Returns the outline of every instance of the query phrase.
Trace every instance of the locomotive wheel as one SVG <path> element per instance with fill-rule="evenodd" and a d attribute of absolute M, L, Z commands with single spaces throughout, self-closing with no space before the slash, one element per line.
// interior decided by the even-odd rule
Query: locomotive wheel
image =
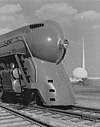
<path fill-rule="evenodd" d="M 43 102 L 41 98 L 38 90 L 34 90 L 36 91 L 33 93 L 35 93 L 36 103 L 38 106 L 43 106 Z"/>
<path fill-rule="evenodd" d="M 24 106 L 25 105 L 29 105 L 33 100 L 34 102 L 34 94 L 31 90 L 27 89 L 26 88 L 22 94 L 22 98 Z"/>
<path fill-rule="evenodd" d="M 16 93 L 3 91 L 3 94 L 1 98 L 2 101 L 8 103 L 17 103 L 17 98 L 15 94 Z"/>

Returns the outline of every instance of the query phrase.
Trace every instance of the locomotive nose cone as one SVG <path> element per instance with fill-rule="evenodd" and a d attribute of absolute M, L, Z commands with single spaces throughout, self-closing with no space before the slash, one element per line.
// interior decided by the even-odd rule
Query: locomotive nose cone
<path fill-rule="evenodd" d="M 58 59 L 61 61 L 64 57 L 66 50 L 67 45 L 66 41 L 62 41 L 64 40 L 64 35 L 62 30 L 60 26 L 57 22 L 49 20 L 48 21 L 44 21 L 44 26 L 36 29 L 32 29 L 31 36 L 31 40 L 30 40 L 28 45 L 34 57 L 36 57 L 40 59 L 55 63 L 59 60 Z"/>
<path fill-rule="evenodd" d="M 58 40 L 57 44 L 59 49 L 58 58 L 56 60 L 56 64 L 59 64 L 63 59 L 66 53 L 66 51 L 68 47 L 69 43 L 67 39 L 64 39 L 64 34 L 59 24 L 54 21 L 50 20 L 46 21 L 45 21 L 51 29 L 51 26 L 54 30 L 55 29 L 58 34 L 59 39 Z"/>

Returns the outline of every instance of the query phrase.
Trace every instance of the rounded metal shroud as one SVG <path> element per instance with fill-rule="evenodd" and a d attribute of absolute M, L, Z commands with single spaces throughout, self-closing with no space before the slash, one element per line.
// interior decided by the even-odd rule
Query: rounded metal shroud
<path fill-rule="evenodd" d="M 6 34 L 0 36 L 0 55 L 3 55 L 14 52 L 27 53 L 26 47 L 25 44 L 26 42 L 33 56 L 41 59 L 44 60 L 51 62 L 58 63 L 64 58 L 66 51 L 65 41 L 63 32 L 59 24 L 54 21 L 50 20 L 47 20 L 39 24 L 34 24 L 28 25 L 10 32 Z"/>

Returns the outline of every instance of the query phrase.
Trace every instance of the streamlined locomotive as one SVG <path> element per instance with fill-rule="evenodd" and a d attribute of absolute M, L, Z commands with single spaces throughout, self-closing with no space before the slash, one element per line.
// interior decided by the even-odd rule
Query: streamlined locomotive
<path fill-rule="evenodd" d="M 67 74 L 66 70 L 63 65 L 63 60 L 68 46 L 68 42 L 64 37 L 63 31 L 62 30 L 59 24 L 54 21 L 50 20 L 48 20 L 40 23 L 28 25 L 7 33 L 0 36 L 0 96 L 2 101 L 7 102 L 12 102 L 21 101 L 25 104 L 35 103 L 39 105 L 58 106 L 74 105 L 75 101 L 72 87 L 71 86 L 69 78 Z"/>

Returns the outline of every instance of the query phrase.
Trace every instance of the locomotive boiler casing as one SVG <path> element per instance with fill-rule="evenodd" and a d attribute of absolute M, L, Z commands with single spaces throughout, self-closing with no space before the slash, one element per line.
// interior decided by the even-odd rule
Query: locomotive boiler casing
<path fill-rule="evenodd" d="M 4 55 L 10 53 L 17 52 L 24 53 L 27 54 L 26 45 L 27 44 L 33 56 L 50 62 L 54 62 L 54 64 L 61 55 L 62 58 L 62 50 L 60 48 L 61 43 L 64 41 L 64 35 L 59 25 L 55 22 L 50 20 L 51 21 L 44 21 L 44 23 L 29 25 L 18 29 L 10 32 L 1 36 L 0 37 L 0 55 Z M 26 43 L 25 45 L 24 40 Z"/>
<path fill-rule="evenodd" d="M 26 56 L 24 63 L 25 68 L 27 68 L 27 73 L 30 77 L 30 83 L 26 84 L 25 84 L 27 89 L 35 90 L 37 89 L 43 101 L 43 104 L 50 105 L 72 105 L 75 103 L 74 94 L 67 73 L 64 68 L 61 62 L 66 52 L 65 53 L 66 50 L 64 46 L 64 35 L 60 27 L 56 22 L 52 21 L 45 21 L 42 23 L 29 25 L 16 30 L 10 32 L 1 36 L 0 37 L 1 42 L 0 45 L 0 56 L 5 55 L 5 56 L 9 54 L 16 53 L 24 53 Z M 27 54 L 31 54 L 28 57 Z M 18 68 L 20 69 L 22 74 L 22 69 Z"/>

